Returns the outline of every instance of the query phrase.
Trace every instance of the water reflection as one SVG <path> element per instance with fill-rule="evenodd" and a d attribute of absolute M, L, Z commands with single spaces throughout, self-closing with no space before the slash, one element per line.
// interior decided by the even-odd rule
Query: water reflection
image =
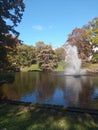
<path fill-rule="evenodd" d="M 3 99 L 8 99 L 21 101 L 30 102 L 35 102 L 52 104 L 63 105 L 79 107 L 86 108 L 94 108 L 94 109 L 98 108 L 98 103 L 95 99 L 97 96 L 98 98 L 98 93 L 95 91 L 98 90 L 98 81 L 97 83 L 98 76 L 83 76 L 79 77 L 69 76 L 60 76 L 50 73 L 32 72 L 29 73 L 16 73 L 14 82 L 9 84 L 5 84 L 1 87 L 0 88 L 0 98 Z"/>
<path fill-rule="evenodd" d="M 66 84 L 64 92 L 64 96 L 65 100 L 68 100 L 70 104 L 70 105 L 74 105 L 77 106 L 79 101 L 79 96 L 82 90 L 81 81 L 83 80 L 80 78 L 76 78 L 72 76 L 70 77 L 67 76 L 66 79 Z"/>
<path fill-rule="evenodd" d="M 91 78 L 86 76 L 77 77 L 77 78 L 73 76 L 68 77 L 67 75 L 66 80 L 66 85 L 64 91 L 64 96 L 65 100 L 69 100 L 68 101 L 70 105 L 70 106 L 74 106 L 79 107 L 77 106 L 86 107 L 89 105 L 90 108 L 90 101 L 92 100 L 92 96 L 94 89 L 92 81 L 91 83 Z"/>

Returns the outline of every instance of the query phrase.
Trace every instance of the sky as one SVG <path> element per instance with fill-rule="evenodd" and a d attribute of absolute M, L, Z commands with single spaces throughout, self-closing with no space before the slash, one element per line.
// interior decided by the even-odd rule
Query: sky
<path fill-rule="evenodd" d="M 24 0 L 24 2 L 26 6 L 25 10 L 23 14 L 23 17 L 21 22 L 16 29 L 20 34 L 19 39 L 23 40 L 25 44 L 30 45 L 36 46 L 36 43 L 40 41 L 42 41 L 46 44 L 48 44 L 54 47 L 54 48 L 59 47 L 66 43 L 68 36 L 72 31 L 72 30 L 76 28 L 80 28 L 84 25 L 88 24 L 89 21 L 92 21 L 93 18 L 98 17 L 98 0 Z"/>

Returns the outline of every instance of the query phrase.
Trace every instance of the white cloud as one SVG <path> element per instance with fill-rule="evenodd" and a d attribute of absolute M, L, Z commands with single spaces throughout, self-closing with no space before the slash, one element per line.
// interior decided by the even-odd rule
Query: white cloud
<path fill-rule="evenodd" d="M 32 26 L 33 29 L 41 31 L 42 29 L 43 31 L 43 26 L 39 25 L 36 25 Z"/>

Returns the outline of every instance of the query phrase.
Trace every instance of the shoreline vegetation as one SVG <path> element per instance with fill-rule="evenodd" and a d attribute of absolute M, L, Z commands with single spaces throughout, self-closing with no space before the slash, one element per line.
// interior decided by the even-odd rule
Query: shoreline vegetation
<path fill-rule="evenodd" d="M 37 71 L 41 71 L 41 70 L 38 65 L 39 64 L 34 64 L 29 67 L 22 67 L 21 70 L 23 73 L 24 71 L 27 72 Z M 63 62 L 58 62 L 58 67 L 53 70 L 54 71 L 64 71 L 65 65 L 65 63 Z"/>
<path fill-rule="evenodd" d="M 19 71 L 24 72 L 28 72 L 37 71 L 41 71 L 41 72 L 43 71 L 39 68 L 38 64 L 32 64 L 32 65 L 28 67 L 29 66 L 17 68 L 19 69 L 18 71 L 16 67 L 16 69 L 12 69 L 11 71 L 11 69 L 7 70 L 2 70 L 0 73 L 11 72 L 21 72 Z M 90 63 L 86 63 L 82 65 L 81 69 L 84 69 L 88 71 L 89 72 L 98 72 L 98 63 L 93 63 L 95 64 Z M 66 63 L 62 62 L 58 62 L 58 64 L 57 68 L 56 68 L 52 71 L 58 71 L 56 72 L 63 71 L 64 71 L 66 67 Z"/>
<path fill-rule="evenodd" d="M 13 72 L 15 71 L 8 71 L 8 72 L 7 74 L 5 70 L 4 72 L 1 72 L 0 75 L 0 85 L 1 85 L 6 82 L 9 82 L 14 80 L 14 76 Z M 89 63 L 85 64 L 82 66 L 82 69 L 86 70 L 88 73 L 97 74 L 98 74 L 98 63 L 94 64 Z M 39 69 L 38 64 L 34 64 L 29 67 L 21 67 L 20 71 L 17 72 L 35 72 L 33 71 L 38 72 L 42 72 L 40 68 Z M 58 65 L 58 67 L 52 71 L 61 72 L 59 71 L 64 71 L 65 66 L 66 66 L 64 62 L 59 62 Z"/>
<path fill-rule="evenodd" d="M 87 64 L 82 64 L 84 65 L 80 68 L 87 70 L 89 72 L 96 72 L 94 73 L 98 72 L 98 63 L 94 64 L 90 63 L 85 63 Z M 21 71 L 23 72 L 27 72 L 30 71 L 28 72 L 37 71 L 41 71 L 41 70 L 38 66 L 38 64 L 34 64 L 29 67 L 25 67 L 21 68 Z M 64 71 L 66 64 L 63 62 L 59 62 L 58 65 L 58 67 L 52 71 L 59 71 L 57 72 L 61 71 Z"/>

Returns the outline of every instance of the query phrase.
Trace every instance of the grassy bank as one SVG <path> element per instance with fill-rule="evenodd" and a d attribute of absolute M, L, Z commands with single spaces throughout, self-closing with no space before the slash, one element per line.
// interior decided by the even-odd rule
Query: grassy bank
<path fill-rule="evenodd" d="M 58 66 L 55 70 L 54 68 L 54 71 L 63 71 L 65 68 L 65 63 L 63 62 L 58 62 Z"/>
<path fill-rule="evenodd" d="M 86 64 L 85 65 L 84 63 L 83 68 L 88 70 L 89 71 L 94 72 L 98 72 L 98 63 L 94 64 L 90 63 Z"/>
<path fill-rule="evenodd" d="M 94 116 L 87 114 L 81 114 L 66 112 L 62 113 L 62 111 L 56 111 L 53 109 L 51 109 L 47 111 L 47 109 L 42 109 L 36 106 L 31 105 L 27 106 L 19 105 L 18 106 L 9 104 L 0 104 L 0 130 L 2 129 L 7 130 L 98 130 L 98 115 Z"/>
<path fill-rule="evenodd" d="M 25 67 L 21 68 L 21 71 L 26 71 L 24 72 L 31 71 L 40 71 L 40 69 L 38 65 L 39 64 L 34 64 L 29 67 Z"/>
<path fill-rule="evenodd" d="M 41 71 L 41 70 L 38 65 L 39 64 L 34 64 L 29 67 L 25 67 L 20 70 L 22 71 Z M 65 63 L 63 62 L 58 62 L 58 66 L 55 70 L 54 68 L 54 71 L 63 71 L 65 66 Z"/>
<path fill-rule="evenodd" d="M 88 63 L 87 64 L 83 64 L 82 68 L 92 72 L 97 72 L 98 70 L 98 64 L 96 63 L 97 64 Z M 29 67 L 25 67 L 20 70 L 22 71 L 41 71 L 38 65 L 39 64 L 34 64 Z M 55 70 L 54 68 L 54 71 L 64 71 L 65 67 L 66 64 L 63 62 L 58 62 L 58 66 Z"/>

